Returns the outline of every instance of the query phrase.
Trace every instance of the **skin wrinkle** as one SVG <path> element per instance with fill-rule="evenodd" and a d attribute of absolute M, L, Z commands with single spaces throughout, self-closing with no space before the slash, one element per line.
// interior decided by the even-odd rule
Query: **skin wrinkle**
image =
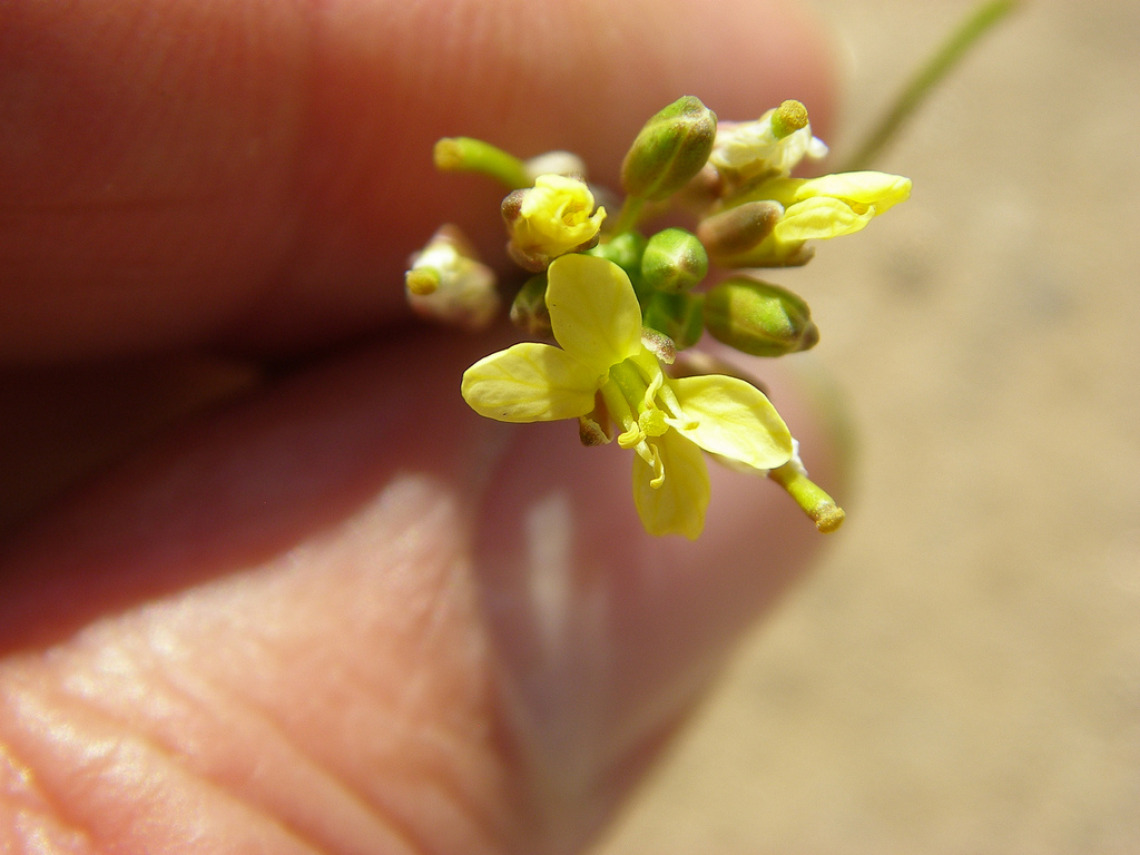
<path fill-rule="evenodd" d="M 240 648 L 235 649 L 232 644 L 225 644 L 220 640 L 226 636 L 218 636 L 215 632 L 210 630 L 207 624 L 205 627 L 199 624 L 198 629 L 206 637 L 211 639 L 211 646 L 215 646 L 221 643 L 227 650 L 227 659 L 232 660 L 233 656 L 239 652 Z M 422 562 L 417 562 L 412 555 L 408 555 L 409 569 L 413 566 L 417 566 L 422 572 Z M 222 620 L 223 627 L 228 624 L 229 619 L 225 612 L 221 612 L 218 618 Z M 246 659 L 252 658 L 257 659 L 257 654 L 251 650 L 242 657 Z M 416 540 L 413 540 L 405 547 L 414 551 L 417 547 Z M 302 566 L 312 565 L 314 561 L 311 558 L 301 561 Z M 161 616 L 161 612 L 153 614 L 150 620 L 159 620 Z M 351 616 L 351 612 L 345 612 L 337 609 L 337 613 L 343 616 Z M 170 650 L 169 646 L 164 644 L 160 644 L 159 649 Z M 279 647 L 279 643 L 273 642 L 270 647 Z M 349 585 L 353 590 L 357 590 L 360 586 Z M 164 626 L 169 622 L 162 620 L 159 625 Z M 243 688 L 247 687 L 247 682 L 238 684 Z M 421 544 L 426 544 L 430 541 L 430 537 L 427 541 L 420 540 Z M 422 824 L 417 823 L 417 827 L 423 827 Z M 312 572 L 320 572 L 318 568 Z M 431 609 L 427 614 L 431 615 Z M 93 640 L 87 643 L 95 643 Z M 192 655 L 191 659 L 197 658 Z M 422 576 L 422 573 L 416 575 Z"/>
<path fill-rule="evenodd" d="M 50 800 L 54 817 L 81 831 L 94 851 L 108 851 L 110 843 L 142 843 L 148 850 L 169 853 L 195 850 L 195 841 L 218 839 L 241 828 L 235 839 L 266 842 L 283 855 L 316 855 L 316 851 L 286 832 L 276 818 L 252 812 L 227 791 L 186 773 L 170 754 L 150 740 L 128 732 L 115 720 L 86 704 L 67 703 L 49 682 L 20 679 L 9 673 L 0 710 L 0 743 L 19 742 Z M 248 851 L 219 845 L 213 852 Z"/>
<path fill-rule="evenodd" d="M 482 839 L 485 850 L 493 852 L 492 841 L 504 839 L 503 818 L 495 819 L 488 795 L 499 788 L 476 783 L 496 770 L 471 752 L 474 746 L 487 745 L 486 726 L 477 725 L 486 718 L 486 678 L 473 679 L 470 675 L 485 673 L 486 647 L 469 633 L 458 645 L 451 638 L 457 614 L 470 611 L 467 572 L 453 560 L 439 561 L 439 581 L 426 586 L 420 581 L 413 585 L 417 591 L 404 594 L 412 604 L 401 611 L 399 627 L 387 629 L 386 634 L 400 640 L 411 637 L 409 644 L 399 646 L 399 659 L 412 677 L 396 686 L 385 721 L 391 725 L 387 743 L 401 745 L 401 750 L 418 758 L 410 776 L 390 771 L 384 775 L 372 775 L 372 780 L 398 781 L 403 777 L 408 796 L 388 804 L 387 815 L 404 817 L 403 824 L 414 828 L 410 814 L 427 814 L 430 803 L 438 804 L 435 826 L 445 828 L 449 823 L 441 818 L 453 814 L 472 831 L 462 839 L 466 851 L 474 851 L 472 840 Z M 432 700 L 439 691 L 437 676 L 428 676 L 433 667 L 438 670 L 444 661 L 458 659 L 451 667 L 467 675 L 461 684 L 472 686 L 458 701 L 454 697 Z M 407 574 L 393 565 L 385 576 L 425 579 L 421 550 L 429 543 L 412 535 L 411 542 L 397 553 L 395 564 L 401 566 L 400 554 L 407 554 Z M 422 518 L 410 527 L 430 533 Z M 442 852 L 454 851 L 457 842 L 437 847 Z M 428 800 L 431 793 L 443 794 L 444 798 Z M 441 517 L 439 526 L 455 525 Z M 399 787 L 387 787 L 395 793 Z"/>
<path fill-rule="evenodd" d="M 456 762 L 468 756 L 470 747 L 481 742 L 459 734 L 451 742 L 461 750 L 467 742 L 468 752 L 450 752 L 430 735 L 447 732 L 438 728 L 432 710 L 449 711 L 455 707 L 455 703 L 443 702 L 423 707 L 413 716 L 402 716 L 400 710 L 406 705 L 400 700 L 408 695 L 405 685 L 395 684 L 400 693 L 391 701 L 380 705 L 385 709 L 392 707 L 381 725 L 364 723 L 370 732 L 391 731 L 386 743 L 402 746 L 401 750 L 421 758 L 412 771 L 412 776 L 406 778 L 404 787 L 391 786 L 401 779 L 386 762 L 383 774 L 378 774 L 376 769 L 359 769 L 355 771 L 346 766 L 332 769 L 339 779 L 348 782 L 356 777 L 355 788 L 359 790 L 371 790 L 373 804 L 377 793 L 358 776 L 365 772 L 369 781 L 385 780 L 390 789 L 409 791 L 408 805 L 414 804 L 421 811 L 427 804 L 424 792 L 419 789 L 421 781 L 436 782 L 443 785 L 440 792 L 454 796 L 443 800 L 449 811 L 458 810 L 465 823 L 475 823 L 474 827 L 487 827 L 487 819 L 491 814 L 485 793 L 479 801 L 484 802 L 477 809 L 470 799 L 478 791 L 469 784 L 473 779 L 473 766 Z M 388 633 L 396 639 L 411 635 L 413 651 L 425 649 L 425 642 L 430 642 L 430 632 L 425 632 L 425 624 L 440 627 L 445 613 L 454 615 L 455 607 L 438 608 L 444 597 L 452 597 L 457 587 L 442 580 L 457 573 L 453 570 L 444 570 L 440 583 L 426 586 L 428 598 L 409 609 L 404 609 L 399 619 L 404 626 Z M 230 652 L 226 659 L 236 662 L 236 673 L 233 667 L 227 668 L 227 675 L 222 678 L 229 689 L 257 708 L 272 707 L 273 699 L 262 696 L 255 683 L 237 679 L 244 669 L 240 664 L 246 659 L 259 659 L 255 649 L 246 654 L 227 645 Z M 352 688 L 358 686 L 373 698 L 373 692 L 366 681 L 375 682 L 375 677 L 361 672 L 350 652 L 335 658 L 337 671 L 348 669 L 335 683 Z M 406 819 L 409 808 L 393 804 L 384 813 L 403 828 L 430 827 L 421 823 L 412 823 Z M 456 649 L 454 644 L 449 644 L 434 654 L 429 650 L 424 650 L 425 667 L 449 657 L 448 650 Z M 292 732 L 316 732 L 307 727 L 304 715 L 299 720 L 294 714 L 284 726 Z M 262 592 L 250 608 L 260 611 L 267 607 L 272 615 L 275 598 Z M 310 556 L 301 563 L 312 566 L 311 574 L 318 575 L 324 572 L 323 566 L 329 557 Z M 405 663 L 413 674 L 425 670 L 418 667 L 402 652 L 403 648 L 397 645 L 401 661 Z M 353 583 L 340 572 L 343 582 L 349 588 L 362 593 L 368 590 L 367 583 Z M 281 649 L 281 643 L 269 637 L 255 646 Z M 289 660 L 293 669 L 300 667 L 311 671 L 297 655 L 289 655 Z M 351 625 L 356 619 L 351 611 L 339 609 L 335 612 Z M 321 747 L 325 758 L 321 763 L 327 763 L 337 756 L 336 750 L 331 752 Z M 344 753 L 343 757 L 362 756 L 363 744 L 354 752 Z M 328 687 L 325 692 L 334 697 L 342 694 L 334 687 Z M 264 626 L 264 620 L 259 617 L 251 631 L 258 635 L 257 626 Z M 418 565 L 417 578 L 424 578 L 424 568 L 421 560 Z M 350 733 L 355 729 L 350 726 L 335 729 L 339 733 Z M 486 839 L 502 839 L 501 828 L 495 836 L 487 835 Z M 327 673 L 327 669 L 318 662 L 312 667 Z M 280 619 L 288 625 L 295 623 L 283 614 Z M 450 730 L 451 726 L 441 719 L 439 725 Z M 399 572 L 393 573 L 385 572 L 385 577 L 400 576 Z M 427 753 L 417 750 L 416 745 L 427 747 Z M 311 752 L 318 748 L 316 744 L 305 749 Z M 332 651 L 327 651 L 322 658 L 333 656 Z M 437 817 L 445 815 L 445 811 L 437 811 Z M 440 524 L 446 524 L 446 517 L 440 519 Z M 207 637 L 215 637 L 206 628 Z M 322 536 L 321 541 L 329 540 L 329 536 Z M 440 851 L 449 851 L 445 845 Z M 271 617 L 269 627 L 275 623 Z M 460 663 L 456 667 L 467 669 Z M 465 842 L 473 838 L 467 835 Z M 234 660 L 235 652 L 240 658 Z M 310 552 L 314 548 L 304 547 Z"/>
<path fill-rule="evenodd" d="M 414 538 L 407 541 L 405 547 L 406 561 L 409 573 L 414 569 L 422 570 L 422 562 L 417 562 L 413 554 L 418 548 L 422 548 L 430 544 L 431 538 Z M 217 637 L 206 627 L 198 625 L 198 629 L 208 637 L 212 638 L 211 645 L 217 644 Z M 232 644 L 227 644 L 228 658 L 232 658 L 235 651 Z M 228 626 L 226 612 L 221 612 L 222 626 Z M 252 652 L 246 654 L 246 659 L 258 660 L 258 655 Z M 337 613 L 341 614 L 342 618 L 351 616 L 351 612 L 345 612 L 337 609 Z M 312 559 L 304 559 L 300 565 L 307 565 L 312 563 Z M 404 526 L 398 526 L 398 530 L 405 531 L 409 529 Z M 297 559 L 295 552 L 290 554 L 290 559 Z M 275 641 L 269 646 L 280 646 Z M 341 756 L 348 757 L 352 756 L 350 752 Z M 349 588 L 356 589 L 360 587 L 349 585 Z M 423 824 L 417 824 L 417 827 L 423 828 Z M 165 649 L 170 649 L 165 645 L 160 645 Z M 240 684 L 244 688 L 248 684 L 242 683 Z M 156 613 L 153 619 L 159 618 Z M 349 656 L 348 661 L 353 661 Z M 398 560 L 398 553 L 396 559 L 392 560 Z M 417 575 L 422 575 L 422 573 L 417 573 Z M 366 527 L 365 532 L 369 531 Z M 354 595 L 353 598 L 359 598 Z M 420 519 L 423 519 L 421 514 Z M 227 637 L 223 635 L 220 637 Z"/>
<path fill-rule="evenodd" d="M 57 851 L 80 855 L 90 851 L 86 838 L 80 831 L 69 827 L 63 822 L 43 789 L 37 785 L 33 771 L 14 754 L 11 746 L 0 740 L 0 791 L 4 796 L 5 803 L 0 808 L 0 841 L 14 840 L 22 843 L 27 842 L 28 851 Z"/>
<path fill-rule="evenodd" d="M 419 746 L 420 767 L 401 814 L 431 816 L 423 785 L 443 798 L 435 815 L 437 826 L 446 827 L 440 820 L 458 809 L 459 821 L 469 829 L 464 839 L 441 843 L 437 848 L 445 854 L 463 846 L 465 851 L 498 851 L 494 844 L 507 839 L 506 822 L 501 812 L 494 810 L 492 792 L 506 804 L 514 801 L 505 783 L 501 760 L 492 763 L 471 750 L 477 746 L 480 752 L 494 747 L 492 737 L 496 729 L 494 701 L 491 696 L 486 647 L 481 630 L 466 633 L 457 645 L 451 625 L 474 609 L 468 565 L 458 552 L 440 565 L 439 582 L 426 587 L 426 593 L 412 599 L 414 606 L 400 635 L 413 637 L 410 649 L 398 655 L 413 677 L 401 685 L 392 718 L 402 723 L 400 741 L 407 750 Z M 453 670 L 466 676 L 457 684 L 467 687 L 457 700 L 452 694 L 433 701 L 439 690 L 427 676 L 432 668 L 451 660 Z M 423 579 L 423 560 L 408 552 L 408 574 Z M 411 549 L 429 547 L 427 536 Z M 455 526 L 441 517 L 439 527 Z M 419 525 L 425 535 L 430 535 L 430 526 Z"/>
<path fill-rule="evenodd" d="M 201 706 L 205 721 L 225 720 L 225 730 L 233 737 L 234 729 L 243 734 L 238 744 L 264 744 L 264 739 L 256 738 L 256 730 L 267 725 L 282 736 L 281 740 L 294 751 L 302 745 L 284 734 L 283 728 L 294 727 L 286 723 L 273 722 L 273 713 L 262 702 L 242 691 L 244 683 L 231 684 L 225 689 L 216 681 L 210 681 L 202 677 L 195 680 L 180 668 L 170 668 L 168 663 L 157 661 L 140 675 L 143 695 L 137 699 L 124 694 L 121 689 L 108 685 L 101 678 L 92 684 L 89 691 L 76 694 L 74 686 L 66 681 L 61 686 L 71 700 L 98 710 L 121 724 L 124 731 L 149 733 L 151 739 L 164 746 L 167 753 L 189 756 L 191 767 L 226 791 L 233 793 L 259 812 L 269 816 L 290 815 L 287 803 L 266 799 L 264 791 L 256 788 L 256 780 L 247 780 L 244 786 L 235 784 L 242 780 L 241 776 L 235 778 L 233 771 L 225 771 L 223 767 L 216 767 L 210 772 L 211 763 L 193 759 L 199 756 L 198 750 L 191 745 L 184 745 L 175 750 L 166 736 L 149 722 L 149 713 L 141 714 L 136 702 L 145 700 L 148 707 L 153 704 L 156 688 L 154 680 L 168 689 L 193 698 L 194 705 Z M 320 843 L 317 849 L 333 851 L 353 851 L 350 843 L 353 839 L 377 841 L 382 837 L 376 826 L 355 830 L 361 833 L 354 836 L 352 828 L 346 828 L 343 819 L 335 823 L 335 829 L 340 832 L 342 839 L 338 842 L 326 832 L 322 834 L 312 827 L 298 827 L 295 822 L 290 824 L 294 831 L 315 844 Z M 386 825 L 398 830 L 403 839 L 410 840 L 416 836 L 416 830 L 430 827 L 400 817 L 398 812 L 389 814 Z M 103 672 L 96 662 L 89 663 L 68 661 L 56 663 L 65 673 L 74 670 L 90 670 L 97 674 Z M 449 776 L 445 773 L 448 762 L 434 768 L 425 768 L 420 771 L 421 777 L 429 781 L 447 781 Z M 470 801 L 458 798 L 445 799 L 443 803 L 455 808 L 473 807 Z M 390 768 L 384 775 L 373 775 L 373 779 L 384 779 L 389 786 L 400 778 L 390 774 Z M 334 769 L 328 769 L 341 782 L 340 786 L 351 786 L 349 779 Z M 488 815 L 485 807 L 479 812 L 473 810 L 466 815 L 470 821 Z M 308 803 L 313 801 L 312 782 L 296 785 L 309 794 Z M 224 744 L 225 740 L 211 739 L 207 731 L 203 736 L 202 744 Z M 425 849 L 406 846 L 407 851 L 451 851 L 446 847 Z M 261 778 L 272 786 L 285 786 L 274 774 L 269 779 Z M 357 802 L 367 797 L 358 783 L 354 789 Z M 463 787 L 445 788 L 440 792 L 454 797 Z M 326 766 L 327 758 L 319 763 L 314 756 L 311 766 L 314 771 Z M 256 724 L 254 734 L 242 723 L 250 720 L 250 714 Z M 127 654 L 125 662 L 137 661 L 139 657 L 137 652 Z M 496 838 L 485 829 L 479 833 L 488 841 Z M 148 620 L 163 620 L 160 612 L 151 616 Z M 244 709 L 247 714 L 234 718 L 238 709 Z M 177 721 L 171 724 L 176 734 L 180 725 Z M 94 650 L 98 655 L 100 643 L 95 639 Z M 285 768 L 298 758 L 290 758 L 285 761 Z M 220 717 L 216 714 L 223 706 L 226 712 Z M 227 754 L 224 759 L 229 762 L 233 755 Z M 415 800 L 422 801 L 422 790 Z M 373 791 L 371 802 L 376 810 Z M 488 843 L 484 850 L 493 851 Z M 464 851 L 480 851 L 473 848 Z M 187 748 L 192 753 L 185 755 Z M 236 709 L 234 703 L 241 703 Z"/>
<path fill-rule="evenodd" d="M 294 835 L 321 851 L 351 851 L 348 842 L 354 839 L 389 840 L 390 845 L 397 844 L 390 828 L 368 809 L 362 794 L 311 755 L 288 734 L 270 709 L 249 703 L 240 694 L 200 673 L 196 677 L 185 669 L 155 660 L 131 681 L 139 686 L 134 696 L 123 691 L 122 684 L 108 685 L 97 662 L 72 664 L 67 670 L 90 669 L 101 676 L 84 691 L 65 679 L 61 688 L 70 698 L 122 723 L 125 731 L 144 732 L 173 757 L 180 758 L 193 773 L 217 785 L 219 790 L 230 793 L 266 817 L 287 817 L 286 825 Z M 234 743 L 240 746 L 259 745 L 257 754 L 243 757 L 229 749 L 219 756 L 207 748 L 225 743 L 218 736 L 240 734 Z M 306 791 L 305 812 L 298 812 L 288 798 L 290 788 Z M 165 695 L 170 712 L 159 720 L 154 717 L 156 699 Z M 186 727 L 202 731 L 197 739 L 187 740 Z M 125 656 L 127 662 L 141 658 L 137 652 Z M 267 767 L 270 757 L 280 758 Z M 408 852 L 414 847 L 402 844 Z"/>

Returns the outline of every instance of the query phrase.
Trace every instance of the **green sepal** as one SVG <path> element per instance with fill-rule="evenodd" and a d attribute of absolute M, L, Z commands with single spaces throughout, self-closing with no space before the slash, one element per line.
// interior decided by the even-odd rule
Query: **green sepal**
<path fill-rule="evenodd" d="M 547 286 L 547 273 L 541 273 L 528 279 L 516 295 L 512 303 L 509 314 L 511 321 L 533 338 L 548 339 L 552 337 L 551 319 L 545 298 Z"/>

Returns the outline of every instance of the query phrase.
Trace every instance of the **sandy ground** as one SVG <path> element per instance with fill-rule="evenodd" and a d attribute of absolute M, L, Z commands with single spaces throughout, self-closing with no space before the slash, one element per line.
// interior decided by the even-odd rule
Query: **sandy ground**
<path fill-rule="evenodd" d="M 991 35 L 878 166 L 913 177 L 913 200 L 859 237 L 826 245 L 794 285 L 809 298 L 824 337 L 804 371 L 824 374 L 841 389 L 857 446 L 856 489 L 845 498 L 851 518 L 820 568 L 746 644 L 693 730 L 598 855 L 689 855 L 693 853 L 1140 853 L 1140 275 L 1140 57 L 1140 4 L 1132 0 L 1037 0 Z M 971 1 L 819 0 L 849 47 L 850 91 L 844 125 L 851 141 L 910 68 L 973 6 Z"/>

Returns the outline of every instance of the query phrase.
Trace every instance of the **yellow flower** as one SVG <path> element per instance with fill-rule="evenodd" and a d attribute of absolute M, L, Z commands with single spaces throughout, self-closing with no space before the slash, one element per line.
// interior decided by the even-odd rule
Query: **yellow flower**
<path fill-rule="evenodd" d="M 715 144 L 708 161 L 732 188 L 737 188 L 750 181 L 761 180 L 765 177 L 787 177 L 805 157 L 812 160 L 822 159 L 828 152 L 828 148 L 819 138 L 813 137 L 804 106 L 796 101 L 787 101 L 778 108 L 770 109 L 756 121 L 735 123 L 723 122 L 718 126 Z"/>
<path fill-rule="evenodd" d="M 738 255 L 718 260 L 730 267 L 795 265 L 804 263 L 811 256 L 804 246 L 806 240 L 832 238 L 857 232 L 866 227 L 870 220 L 909 198 L 912 182 L 904 177 L 871 171 L 832 174 L 813 179 L 779 178 L 765 182 L 742 197 L 741 202 L 774 201 L 784 208 L 770 235 L 754 248 Z"/>
<path fill-rule="evenodd" d="M 562 175 L 548 174 L 537 177 L 533 187 L 512 192 L 503 200 L 502 211 L 510 237 L 508 248 L 514 260 L 526 269 L 536 272 L 543 270 L 552 259 L 573 251 L 587 248 L 597 240 L 606 213 L 604 208 L 594 209 L 595 200 L 587 185 L 579 179 Z"/>
<path fill-rule="evenodd" d="M 463 374 L 462 395 L 474 410 L 487 418 L 518 423 L 586 417 L 595 428 L 611 418 L 622 427 L 618 445 L 634 450 L 633 483 L 635 503 L 646 531 L 658 535 L 677 533 L 695 539 L 703 528 L 710 484 L 700 448 L 757 470 L 771 470 L 792 458 L 792 442 L 788 429 L 765 395 L 743 380 L 715 374 L 676 379 L 665 376 L 657 355 L 643 342 L 641 311 L 629 278 L 616 264 L 597 257 L 574 254 L 556 259 L 549 267 L 547 298 L 553 333 L 560 347 L 538 343 L 520 343 L 476 362 Z"/>

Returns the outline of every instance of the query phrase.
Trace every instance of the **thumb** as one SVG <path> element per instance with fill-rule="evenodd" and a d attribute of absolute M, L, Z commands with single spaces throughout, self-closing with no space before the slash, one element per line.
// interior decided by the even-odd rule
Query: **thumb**
<path fill-rule="evenodd" d="M 0 814 L 25 818 L 0 830 L 16 839 L 85 840 L 93 851 L 216 851 L 571 852 L 585 844 L 612 815 L 690 709 L 734 639 L 806 565 L 819 537 L 773 484 L 733 472 L 718 473 L 706 534 L 696 543 L 652 539 L 641 531 L 629 493 L 629 451 L 578 446 L 573 423 L 511 426 L 485 421 L 467 410 L 457 395 L 434 394 L 474 358 L 470 343 L 419 337 L 393 341 L 286 381 L 259 398 L 191 423 L 42 518 L 0 552 L 0 750 L 14 772 L 0 798 Z M 780 401 L 793 424 L 799 420 L 794 402 Z"/>

